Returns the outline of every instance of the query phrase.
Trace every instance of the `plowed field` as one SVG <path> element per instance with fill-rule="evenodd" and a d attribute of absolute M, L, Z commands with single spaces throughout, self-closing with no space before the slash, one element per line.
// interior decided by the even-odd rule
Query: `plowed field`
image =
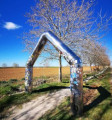
<path fill-rule="evenodd" d="M 6 81 L 10 79 L 19 79 L 24 78 L 25 74 L 25 68 L 0 68 L 0 81 Z M 59 67 L 51 67 L 47 68 L 33 68 L 33 77 L 46 76 L 58 76 L 59 71 L 58 68 Z M 70 74 L 70 68 L 68 67 L 64 67 L 62 68 L 63 74 L 63 75 Z M 83 67 L 84 72 L 89 72 L 90 70 L 90 68 L 88 67 Z"/>

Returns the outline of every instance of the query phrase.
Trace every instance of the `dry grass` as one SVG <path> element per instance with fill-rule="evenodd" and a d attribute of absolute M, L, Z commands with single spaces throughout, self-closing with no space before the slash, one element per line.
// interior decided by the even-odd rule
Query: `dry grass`
<path fill-rule="evenodd" d="M 10 79 L 19 79 L 24 78 L 25 74 L 25 68 L 0 68 L 0 81 L 2 81 L 6 80 L 6 81 Z M 52 67 L 48 68 L 33 68 L 33 77 L 46 76 L 58 76 L 59 71 L 58 68 L 59 67 Z M 63 74 L 63 75 L 70 74 L 70 68 L 68 67 L 64 67 L 62 68 Z M 83 67 L 84 72 L 90 72 L 90 67 Z"/>

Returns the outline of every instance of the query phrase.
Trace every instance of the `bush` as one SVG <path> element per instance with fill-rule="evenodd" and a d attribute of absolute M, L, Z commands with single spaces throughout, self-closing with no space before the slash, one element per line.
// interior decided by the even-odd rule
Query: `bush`
<path fill-rule="evenodd" d="M 3 84 L 9 83 L 6 81 L 0 81 L 0 85 Z"/>
<path fill-rule="evenodd" d="M 3 95 L 11 94 L 12 93 L 12 89 L 11 86 L 5 86 L 7 87 L 2 86 L 0 90 L 0 94 Z"/>
<path fill-rule="evenodd" d="M 20 90 L 19 89 L 19 85 L 11 85 L 11 88 L 13 92 L 16 91 Z"/>
<path fill-rule="evenodd" d="M 19 81 L 16 79 L 10 79 L 9 82 L 13 83 Z"/>
<path fill-rule="evenodd" d="M 25 80 L 25 78 L 23 78 L 20 80 Z"/>
<path fill-rule="evenodd" d="M 1 86 L 0 91 L 1 96 L 2 95 L 6 95 L 11 94 L 19 90 L 19 85 L 11 85 L 7 84 L 6 86 Z"/>

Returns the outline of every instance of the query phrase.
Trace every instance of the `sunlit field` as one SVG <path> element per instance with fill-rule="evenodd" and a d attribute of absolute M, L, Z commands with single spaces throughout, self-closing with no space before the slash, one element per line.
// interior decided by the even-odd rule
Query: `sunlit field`
<path fill-rule="evenodd" d="M 8 81 L 10 79 L 18 79 L 19 80 L 25 77 L 25 68 L 0 68 L 0 81 Z M 44 76 L 48 77 L 51 76 L 52 77 L 53 76 L 57 76 L 58 77 L 59 70 L 58 67 L 50 67 L 46 68 L 42 67 L 40 68 L 33 68 L 33 77 L 37 77 Z M 70 68 L 68 67 L 63 67 L 62 70 L 63 75 L 70 74 Z M 90 72 L 90 67 L 83 67 L 83 70 L 85 73 Z"/>

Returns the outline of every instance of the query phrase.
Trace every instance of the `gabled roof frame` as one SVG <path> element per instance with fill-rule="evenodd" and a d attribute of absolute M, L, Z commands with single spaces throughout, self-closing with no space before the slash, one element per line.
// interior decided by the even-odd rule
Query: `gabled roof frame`
<path fill-rule="evenodd" d="M 29 59 L 26 66 L 25 77 L 25 88 L 27 92 L 31 92 L 32 88 L 33 71 L 33 66 L 35 62 L 41 53 L 41 52 L 43 49 L 47 41 L 49 41 L 59 52 L 60 50 L 60 52 L 65 59 L 70 65 L 70 86 L 72 102 L 72 111 L 78 114 L 81 114 L 82 112 L 83 105 L 82 96 L 82 87 L 83 83 L 82 76 L 83 71 L 82 70 L 82 63 L 80 58 L 67 46 L 56 36 L 50 31 L 43 33 L 40 38 L 35 48 L 34 49 L 34 50 Z"/>

